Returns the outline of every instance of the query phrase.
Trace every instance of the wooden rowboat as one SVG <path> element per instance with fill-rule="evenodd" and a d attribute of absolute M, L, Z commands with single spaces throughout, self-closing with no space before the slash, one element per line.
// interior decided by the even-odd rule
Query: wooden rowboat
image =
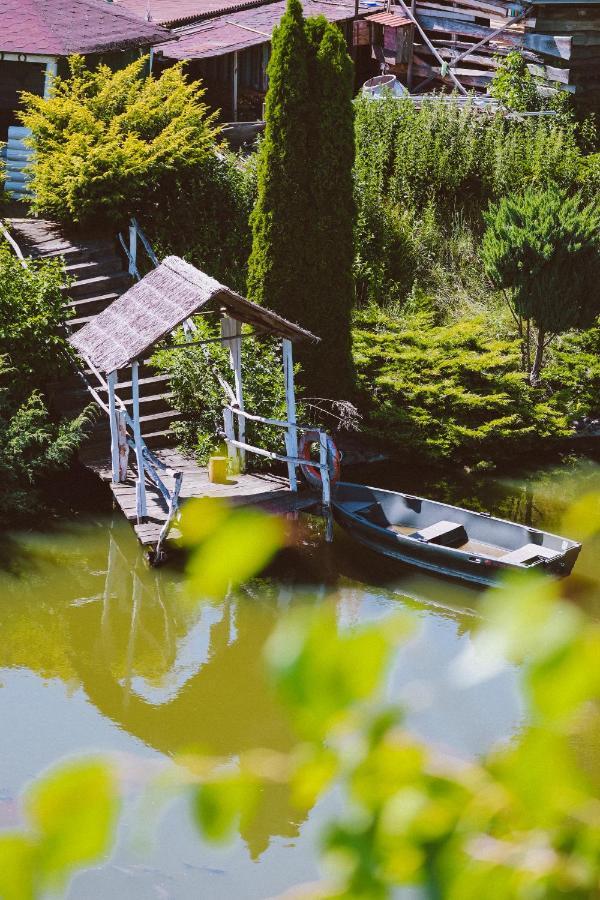
<path fill-rule="evenodd" d="M 503 573 L 512 570 L 542 570 L 557 576 L 569 575 L 582 546 L 571 540 L 529 527 L 460 508 L 410 495 L 357 484 L 341 482 L 335 486 L 332 502 L 335 518 L 354 538 L 378 553 L 433 572 L 484 585 L 496 584 Z"/>

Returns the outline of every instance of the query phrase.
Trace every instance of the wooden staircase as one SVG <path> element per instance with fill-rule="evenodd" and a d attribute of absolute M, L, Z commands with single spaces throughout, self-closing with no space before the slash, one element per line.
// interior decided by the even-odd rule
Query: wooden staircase
<path fill-rule="evenodd" d="M 130 287 L 133 282 L 117 240 L 96 235 L 86 237 L 69 235 L 57 224 L 44 220 L 29 218 L 11 218 L 9 222 L 11 233 L 25 256 L 41 259 L 62 258 L 71 283 L 63 289 L 68 313 L 67 326 L 70 331 L 76 331 L 101 312 Z M 163 447 L 173 443 L 173 436 L 169 427 L 181 414 L 172 407 L 167 375 L 160 374 L 145 360 L 140 362 L 140 402 L 142 435 L 148 447 Z M 75 415 L 90 402 L 91 397 L 80 375 L 75 374 L 53 386 L 52 395 L 62 415 Z M 107 458 L 111 455 L 108 419 L 103 414 L 95 425 L 82 451 L 87 462 L 92 458 Z M 131 407 L 131 381 L 125 381 L 118 384 L 118 393 L 127 407 Z M 104 401 L 104 389 L 95 386 Z M 84 370 L 84 376 L 93 376 L 89 370 Z"/>

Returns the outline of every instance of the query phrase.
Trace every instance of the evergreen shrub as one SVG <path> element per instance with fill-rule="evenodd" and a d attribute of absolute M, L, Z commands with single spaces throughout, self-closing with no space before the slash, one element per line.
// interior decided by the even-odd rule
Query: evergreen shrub
<path fill-rule="evenodd" d="M 54 379 L 66 368 L 69 354 L 64 332 L 65 306 L 60 285 L 65 282 L 60 263 L 51 261 L 32 261 L 24 269 L 7 244 L 0 244 L 0 527 L 18 524 L 32 518 L 44 505 L 44 490 L 52 476 L 69 465 L 82 438 L 87 420 L 87 411 L 74 419 L 60 422 L 50 414 L 44 392 L 47 382 Z"/>
<path fill-rule="evenodd" d="M 213 151 L 218 132 L 215 126 L 215 113 L 210 113 L 203 100 L 204 90 L 200 82 L 188 82 L 180 64 L 167 69 L 158 77 L 144 77 L 148 59 L 143 57 L 115 73 L 106 64 L 89 71 L 82 56 L 69 58 L 69 77 L 54 79 L 49 100 L 29 93 L 22 96 L 26 107 L 20 115 L 23 125 L 31 129 L 31 143 L 36 152 L 32 171 L 33 211 L 66 222 L 95 224 L 99 218 L 120 222 L 138 211 L 149 198 L 160 204 L 164 185 L 175 175 L 182 178 L 202 165 Z"/>
<path fill-rule="evenodd" d="M 520 371 L 520 342 L 490 329 L 490 322 L 483 317 L 463 318 L 459 324 L 439 325 L 432 310 L 425 305 L 401 317 L 392 317 L 372 305 L 358 314 L 354 331 L 355 356 L 362 401 L 370 433 L 406 458 L 474 465 L 513 460 L 519 455 L 531 451 L 542 442 L 565 436 L 568 432 L 567 404 L 564 397 L 553 398 L 545 385 L 534 391 L 529 387 Z"/>

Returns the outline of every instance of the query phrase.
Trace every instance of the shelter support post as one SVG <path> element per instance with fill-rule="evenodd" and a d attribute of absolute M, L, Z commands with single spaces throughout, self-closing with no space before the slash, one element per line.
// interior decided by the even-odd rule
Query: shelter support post
<path fill-rule="evenodd" d="M 111 441 L 111 451 L 112 479 L 113 483 L 117 483 L 121 482 L 120 473 L 119 431 L 119 417 L 117 413 L 116 398 L 115 393 L 118 375 L 116 370 L 108 374 L 107 378 L 108 388 L 109 414 Z"/>
<path fill-rule="evenodd" d="M 147 514 L 146 492 L 145 485 L 145 467 L 143 455 L 143 449 L 140 420 L 139 391 L 139 364 L 137 360 L 132 363 L 131 379 L 132 383 L 133 425 L 134 439 L 137 467 L 136 494 L 136 508 L 138 525 L 145 521 Z"/>
<path fill-rule="evenodd" d="M 283 351 L 283 363 L 286 406 L 286 418 L 289 424 L 285 437 L 286 453 L 289 457 L 298 458 L 298 446 L 296 408 L 294 380 L 293 352 L 292 343 L 289 339 L 283 339 L 282 345 Z M 296 464 L 288 461 L 288 476 L 291 491 L 298 491 L 296 468 Z"/>
<path fill-rule="evenodd" d="M 240 321 L 225 315 L 221 320 L 221 332 L 223 340 L 228 342 L 229 349 L 229 359 L 234 378 L 234 388 L 236 404 L 240 410 L 244 412 L 243 384 L 241 354 L 241 333 L 242 325 Z M 237 416 L 237 438 L 240 443 L 245 443 L 246 431 L 246 419 L 242 416 Z M 244 471 L 245 465 L 245 451 L 240 450 L 238 454 L 238 462 L 240 471 Z"/>

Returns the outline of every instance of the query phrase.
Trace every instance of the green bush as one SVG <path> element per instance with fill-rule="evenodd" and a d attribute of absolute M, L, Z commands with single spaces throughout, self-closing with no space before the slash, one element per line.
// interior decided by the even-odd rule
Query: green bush
<path fill-rule="evenodd" d="M 522 194 L 504 197 L 484 215 L 487 226 L 482 245 L 482 256 L 487 273 L 494 285 L 510 296 L 515 317 L 520 321 L 532 322 L 536 329 L 536 350 L 531 375 L 531 382 L 536 384 L 542 367 L 546 344 L 552 336 L 574 329 L 591 328 L 600 312 L 600 300 L 597 289 L 600 272 L 600 206 L 597 201 L 584 205 L 579 194 L 569 196 L 566 190 L 550 185 L 543 189 L 529 189 Z M 525 359 L 530 365 L 529 326 L 526 331 Z"/>
<path fill-rule="evenodd" d="M 227 348 L 217 342 L 186 349 L 163 348 L 154 353 L 153 363 L 160 371 L 168 374 L 175 408 L 182 413 L 182 418 L 172 428 L 182 448 L 195 454 L 199 462 L 206 464 L 210 456 L 223 450 L 223 407 L 226 399 L 215 375 L 215 369 L 229 384 L 233 381 Z M 286 411 L 281 348 L 269 338 L 259 339 L 252 337 L 242 341 L 242 365 L 245 408 L 251 413 L 270 418 L 287 419 Z M 284 433 L 280 428 L 248 422 L 246 426 L 246 441 L 265 449 L 285 452 Z M 194 340 L 211 340 L 218 336 L 217 328 L 198 315 L 195 320 L 198 330 Z M 265 466 L 265 458 L 250 454 L 247 461 L 250 468 L 261 468 Z M 177 332 L 176 343 L 184 342 L 183 332 Z"/>
<path fill-rule="evenodd" d="M 71 421 L 57 422 L 50 415 L 42 392 L 49 380 L 54 380 L 66 369 L 69 353 L 64 331 L 65 306 L 60 287 L 65 280 L 60 262 L 30 262 L 27 268 L 23 268 L 8 246 L 3 243 L 0 247 L 0 527 L 13 524 L 34 515 L 44 503 L 43 493 L 49 478 L 59 470 L 67 467 L 82 437 L 87 417 L 85 413 Z"/>
<path fill-rule="evenodd" d="M 256 159 L 254 155 L 244 158 L 222 149 L 219 153 L 211 154 L 190 173 L 165 175 L 159 197 L 153 194 L 147 197 L 136 213 L 159 258 L 172 254 L 178 255 L 233 289 L 243 294 L 246 286 L 247 266 L 252 241 L 249 220 L 256 195 Z"/>
<path fill-rule="evenodd" d="M 568 433 L 567 415 L 559 402 L 552 402 L 546 389 L 533 390 L 526 383 L 520 370 L 520 350 L 518 341 L 508 338 L 499 328 L 495 334 L 485 318 L 463 318 L 458 326 L 437 324 L 433 312 L 425 308 L 411 314 L 394 318 L 371 306 L 358 316 L 354 332 L 355 361 L 369 432 L 380 440 L 392 445 L 404 457 L 469 464 L 505 461 Z"/>
<path fill-rule="evenodd" d="M 32 172 L 33 211 L 67 222 L 95 224 L 101 218 L 120 221 L 136 213 L 149 197 L 160 203 L 163 184 L 176 174 L 181 178 L 201 165 L 213 151 L 217 134 L 214 117 L 202 101 L 204 90 L 199 82 L 187 82 L 179 65 L 168 69 L 159 77 L 142 77 L 148 61 L 145 57 L 114 73 L 106 64 L 90 72 L 82 57 L 74 56 L 69 59 L 69 77 L 55 79 L 49 100 L 24 93 L 25 110 L 20 114 L 22 123 L 32 131 L 31 144 L 37 150 Z"/>
<path fill-rule="evenodd" d="M 583 128 L 561 117 L 521 121 L 507 119 L 500 114 L 481 113 L 470 102 L 461 107 L 433 97 L 418 110 L 410 100 L 385 99 L 375 102 L 363 99 L 356 100 L 356 144 L 355 191 L 357 210 L 355 271 L 358 301 L 397 305 L 418 288 L 431 294 L 448 293 L 447 283 L 454 284 L 456 292 L 465 294 L 464 286 L 478 294 L 487 293 L 478 248 L 483 230 L 482 213 L 489 200 L 526 187 L 556 183 L 572 190 L 581 183 L 584 159 L 580 145 Z M 469 245 L 469 267 L 460 254 L 448 255 L 448 234 L 455 240 Z M 590 167 L 585 176 L 590 194 L 597 184 L 597 167 Z"/>

